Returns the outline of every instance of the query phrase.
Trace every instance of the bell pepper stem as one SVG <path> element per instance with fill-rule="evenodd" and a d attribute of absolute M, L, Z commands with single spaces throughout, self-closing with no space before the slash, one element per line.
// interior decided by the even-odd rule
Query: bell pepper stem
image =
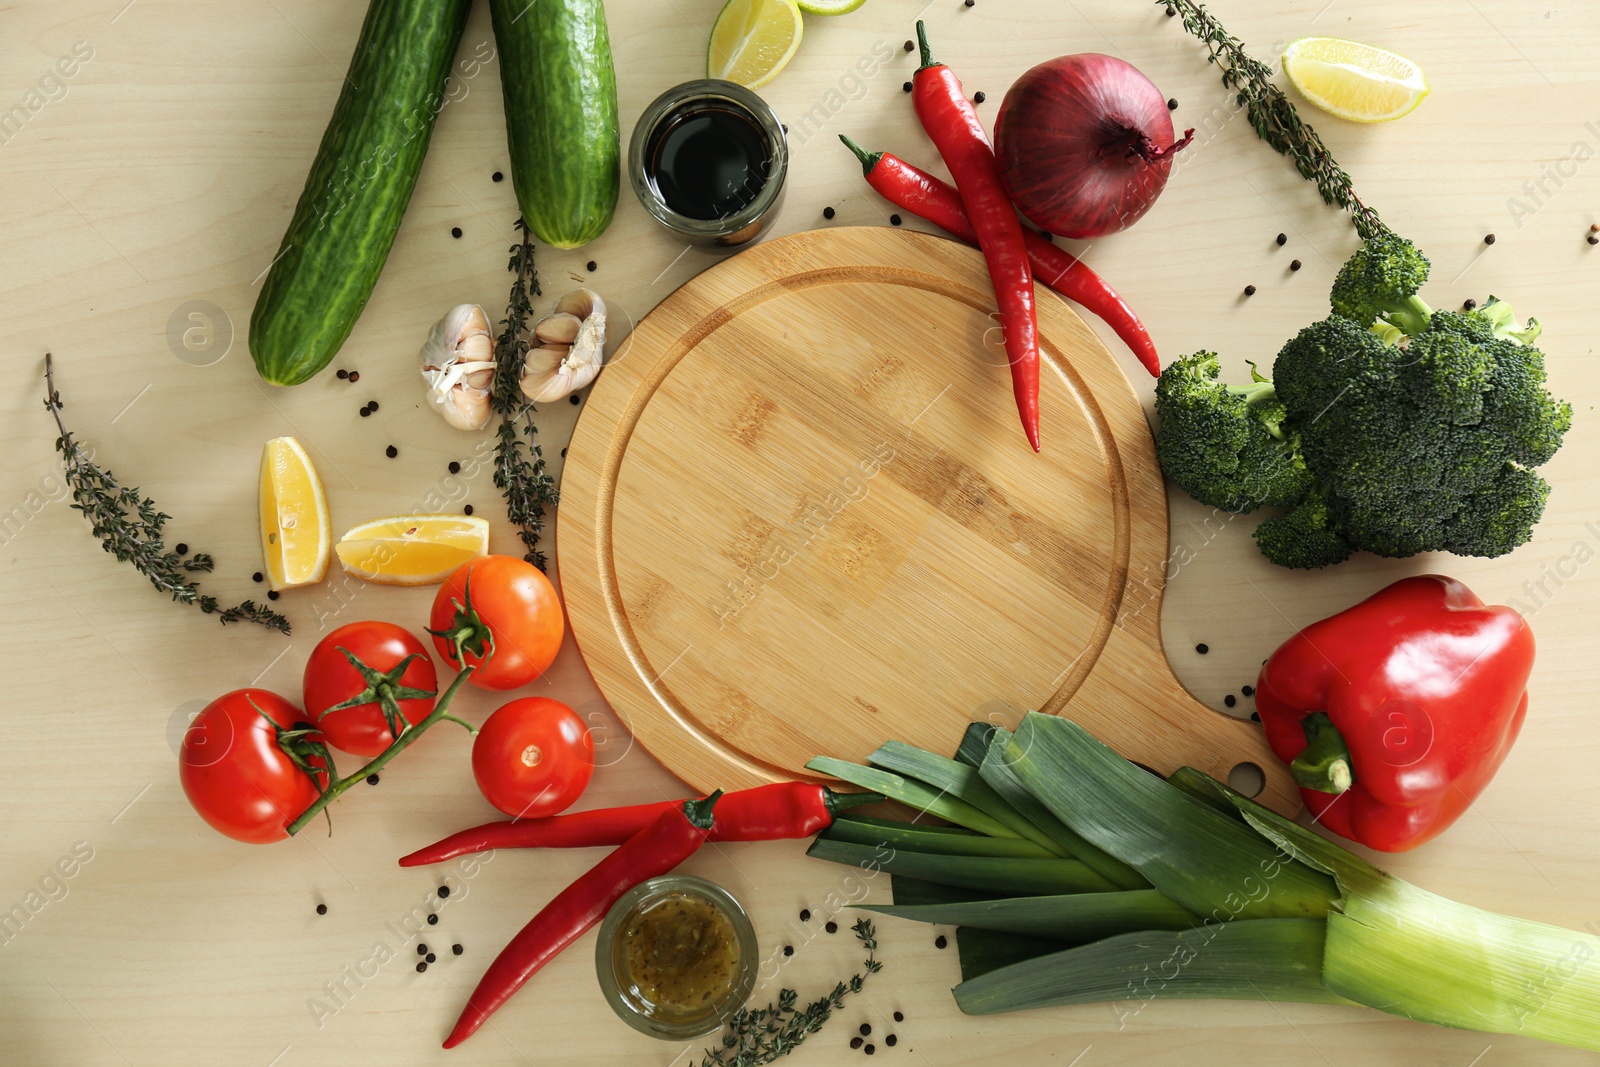
<path fill-rule="evenodd" d="M 1314 712 L 1300 720 L 1307 739 L 1307 747 L 1288 765 L 1292 776 L 1301 787 L 1332 794 L 1344 793 L 1354 783 L 1354 777 L 1350 751 L 1342 735 L 1325 712 Z"/>

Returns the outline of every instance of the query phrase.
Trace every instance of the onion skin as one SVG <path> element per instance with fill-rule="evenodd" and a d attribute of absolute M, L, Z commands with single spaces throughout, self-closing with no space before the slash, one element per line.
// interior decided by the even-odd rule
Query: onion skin
<path fill-rule="evenodd" d="M 1171 155 L 1191 142 L 1193 129 L 1177 142 L 1165 98 L 1149 79 L 1125 61 L 1098 53 L 1084 53 L 1051 59 L 1028 70 L 1008 89 L 996 119 L 994 144 L 1004 186 L 1016 207 L 1029 220 L 1047 232 L 1069 238 L 1094 238 L 1124 229 L 1145 214 L 1164 188 L 1171 168 Z"/>

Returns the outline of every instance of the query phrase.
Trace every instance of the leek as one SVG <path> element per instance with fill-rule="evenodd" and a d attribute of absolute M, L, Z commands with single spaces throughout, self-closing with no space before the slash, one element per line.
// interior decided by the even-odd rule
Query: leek
<path fill-rule="evenodd" d="M 927 923 L 964 926 L 1078 942 L 1093 941 L 1119 934 L 1149 930 L 1174 930 L 1200 926 L 1201 919 L 1155 890 L 1144 890 L 1044 895 L 938 904 L 859 905 L 859 909 Z"/>
<path fill-rule="evenodd" d="M 1072 947 L 1066 942 L 970 927 L 958 927 L 956 933 L 958 956 L 962 979 L 966 981 L 1001 968 Z"/>
<path fill-rule="evenodd" d="M 920 853 L 835 840 L 819 835 L 808 851 L 808 855 L 836 862 L 944 884 L 1016 895 L 1031 894 L 1061 894 L 1115 889 L 1098 874 L 1079 861 L 1055 859 L 975 857 Z"/>
<path fill-rule="evenodd" d="M 806 763 L 806 769 L 817 771 L 876 792 L 936 817 L 990 836 L 1020 838 L 1019 834 L 984 812 L 952 795 L 892 772 L 827 757 L 817 757 Z"/>
<path fill-rule="evenodd" d="M 999 838 L 976 834 L 954 834 L 909 823 L 894 823 L 887 820 L 868 820 L 842 815 L 821 835 L 829 839 L 868 845 L 884 845 L 894 849 L 950 855 L 1038 858 L 1057 858 L 1050 852 L 1030 841 L 1011 838 Z"/>
<path fill-rule="evenodd" d="M 982 811 L 1020 836 L 1062 858 L 1070 854 L 1004 800 L 980 775 L 976 768 L 891 739 L 868 756 L 870 764 L 924 783 Z"/>

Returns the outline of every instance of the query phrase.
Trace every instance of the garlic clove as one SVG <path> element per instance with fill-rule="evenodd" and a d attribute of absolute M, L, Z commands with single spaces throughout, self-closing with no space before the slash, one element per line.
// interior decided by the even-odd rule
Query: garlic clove
<path fill-rule="evenodd" d="M 466 430 L 480 430 L 490 421 L 489 399 L 494 377 L 493 343 L 486 314 L 479 305 L 463 304 L 452 308 L 435 324 L 421 350 L 421 372 L 427 387 L 430 403 L 450 425 Z"/>
<path fill-rule="evenodd" d="M 535 325 L 534 335 L 542 343 L 529 350 L 521 384 L 524 394 L 535 403 L 547 403 L 562 399 L 591 383 L 603 365 L 606 321 L 606 305 L 599 295 L 588 289 L 577 289 L 563 296 L 552 313 Z"/>
<path fill-rule="evenodd" d="M 569 345 L 575 340 L 584 321 L 575 315 L 563 312 L 557 312 L 546 316 L 535 325 L 534 332 L 536 338 L 543 343 L 557 343 Z"/>

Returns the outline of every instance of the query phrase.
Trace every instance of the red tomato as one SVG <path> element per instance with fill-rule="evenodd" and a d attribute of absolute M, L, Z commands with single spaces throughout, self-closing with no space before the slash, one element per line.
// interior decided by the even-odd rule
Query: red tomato
<path fill-rule="evenodd" d="M 480 729 L 473 746 L 472 759 L 474 776 L 483 795 L 502 812 L 515 817 L 529 818 L 555 814 L 570 806 L 588 785 L 594 770 L 594 742 L 584 722 L 571 707 L 552 698 L 533 697 L 514 700 L 495 711 Z"/>
<path fill-rule="evenodd" d="M 249 688 L 232 691 L 214 700 L 196 716 L 184 736 L 180 750 L 180 781 L 190 802 L 206 822 L 223 834 L 246 843 L 268 843 L 288 837 L 286 827 L 320 795 L 311 778 L 277 744 L 273 723 L 288 728 L 305 719 L 301 711 L 284 698 L 265 690 Z M 313 757 L 312 766 L 324 768 L 322 760 Z M 318 771 L 326 785 L 326 769 Z M 257 709 L 272 718 L 269 723 Z"/>
<path fill-rule="evenodd" d="M 369 621 L 349 624 L 335 630 L 316 645 L 304 669 L 303 696 L 307 719 L 319 727 L 329 743 L 342 751 L 369 757 L 379 755 L 394 739 L 379 704 L 375 701 L 322 716 L 327 709 L 360 695 L 368 686 L 340 649 L 348 650 L 370 668 L 387 674 L 409 655 L 418 654 L 399 679 L 400 686 L 437 692 L 437 671 L 422 642 L 410 632 L 389 622 Z M 434 709 L 435 697 L 398 700 L 401 716 L 414 726 Z"/>
<path fill-rule="evenodd" d="M 507 690 L 524 686 L 541 675 L 553 661 L 561 645 L 565 627 L 561 604 L 549 579 L 533 565 L 518 557 L 490 555 L 463 564 L 441 586 L 433 602 L 429 630 L 434 634 L 434 647 L 446 661 L 459 668 L 452 643 L 438 634 L 452 631 L 460 604 L 465 604 L 467 579 L 470 574 L 472 607 L 494 638 L 492 655 L 485 644 L 484 657 L 465 651 L 465 665 L 481 665 L 469 682 L 484 689 Z"/>

